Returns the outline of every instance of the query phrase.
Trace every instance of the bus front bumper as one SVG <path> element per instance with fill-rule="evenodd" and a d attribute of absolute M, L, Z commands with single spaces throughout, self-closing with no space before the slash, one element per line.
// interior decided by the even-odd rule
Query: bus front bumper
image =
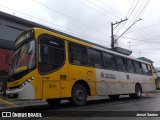
<path fill-rule="evenodd" d="M 31 85 L 33 84 L 29 83 L 27 85 L 22 88 L 14 89 L 10 89 L 6 90 L 6 94 L 8 98 L 12 98 L 25 99 L 35 99 L 35 88 Z"/>

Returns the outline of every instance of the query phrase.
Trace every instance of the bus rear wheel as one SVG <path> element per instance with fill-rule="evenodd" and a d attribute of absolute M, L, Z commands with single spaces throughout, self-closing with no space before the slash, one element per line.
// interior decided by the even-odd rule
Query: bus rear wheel
<path fill-rule="evenodd" d="M 53 99 L 46 99 L 46 101 L 49 105 L 54 106 L 58 106 L 61 101 L 61 99 L 57 98 Z"/>
<path fill-rule="evenodd" d="M 119 99 L 119 95 L 108 95 L 110 99 L 114 100 L 118 100 Z"/>
<path fill-rule="evenodd" d="M 137 99 L 143 98 L 142 97 L 142 91 L 141 86 L 137 84 L 135 87 L 135 93 L 133 94 L 129 94 L 130 98 Z"/>
<path fill-rule="evenodd" d="M 76 106 L 81 106 L 85 105 L 85 104 L 87 100 L 87 93 L 86 89 L 83 85 L 79 84 L 76 85 L 75 84 L 72 90 L 71 103 L 75 105 Z"/>

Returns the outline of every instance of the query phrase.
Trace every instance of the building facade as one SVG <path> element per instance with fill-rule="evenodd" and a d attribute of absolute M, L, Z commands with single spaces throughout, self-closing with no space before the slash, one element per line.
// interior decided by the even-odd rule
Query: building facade
<path fill-rule="evenodd" d="M 0 89 L 1 91 L 1 87 L 6 78 L 6 77 L 8 74 L 11 63 L 12 57 L 12 52 L 15 39 L 17 38 L 19 34 L 20 34 L 24 31 L 32 27 L 36 27 L 45 28 L 45 27 L 36 23 L 17 17 L 13 15 L 8 14 L 0 11 Z"/>

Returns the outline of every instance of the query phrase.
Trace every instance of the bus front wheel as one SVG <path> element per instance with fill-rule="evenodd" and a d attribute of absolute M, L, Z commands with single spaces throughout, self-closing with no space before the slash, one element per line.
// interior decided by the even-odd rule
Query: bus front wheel
<path fill-rule="evenodd" d="M 46 99 L 46 101 L 49 105 L 54 106 L 58 106 L 61 101 L 61 99 L 57 98 L 53 99 Z"/>
<path fill-rule="evenodd" d="M 85 87 L 81 84 L 78 84 L 74 85 L 74 86 L 72 90 L 71 103 L 72 103 L 76 106 L 81 106 L 85 105 L 85 104 L 87 100 L 87 92 Z"/>

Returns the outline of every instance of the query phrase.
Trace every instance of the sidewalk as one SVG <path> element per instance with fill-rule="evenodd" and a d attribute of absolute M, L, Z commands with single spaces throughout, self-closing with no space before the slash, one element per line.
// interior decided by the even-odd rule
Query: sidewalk
<path fill-rule="evenodd" d="M 0 96 L 0 99 L 5 100 L 12 103 L 16 105 L 17 106 L 15 106 L 8 104 L 4 103 L 6 102 L 1 102 L 0 100 L 0 110 L 3 109 L 13 108 L 20 107 L 24 106 L 24 107 L 28 106 L 43 105 L 47 104 L 45 100 L 24 100 L 12 99 L 8 99 L 2 96 Z"/>

